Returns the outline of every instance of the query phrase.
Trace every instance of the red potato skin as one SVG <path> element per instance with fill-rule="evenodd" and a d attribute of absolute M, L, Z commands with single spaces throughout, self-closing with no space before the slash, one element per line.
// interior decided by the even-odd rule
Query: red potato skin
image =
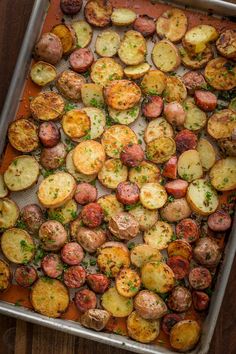
<path fill-rule="evenodd" d="M 159 96 L 149 96 L 143 101 L 142 106 L 142 112 L 145 117 L 151 120 L 156 118 L 159 117 L 163 109 L 164 104 L 163 103 L 163 99 Z"/>
<path fill-rule="evenodd" d="M 120 182 L 117 187 L 116 196 L 118 201 L 125 205 L 131 205 L 137 203 L 139 200 L 139 196 L 140 192 L 139 188 L 136 183 L 128 182 Z"/>
<path fill-rule="evenodd" d="M 166 118 L 166 119 L 170 124 L 174 126 L 179 127 L 183 126 L 186 117 L 186 113 L 182 106 L 179 102 L 175 102 L 175 101 L 167 104 L 164 108 L 164 114 Z"/>
<path fill-rule="evenodd" d="M 104 216 L 102 207 L 97 203 L 89 203 L 82 209 L 81 213 L 81 217 L 84 224 L 89 227 L 94 228 L 100 226 L 103 220 Z"/>
<path fill-rule="evenodd" d="M 202 90 L 196 90 L 194 94 L 194 96 L 195 102 L 198 107 L 204 111 L 209 112 L 215 110 L 217 105 L 217 99 L 216 95 L 211 92 Z"/>
<path fill-rule="evenodd" d="M 66 243 L 67 239 L 67 233 L 65 229 L 61 223 L 55 220 L 48 220 L 41 225 L 39 231 L 39 237 L 42 244 L 42 248 L 48 251 L 56 251 L 62 248 L 65 243 Z"/>
<path fill-rule="evenodd" d="M 218 245 L 212 238 L 208 237 L 203 237 L 205 238 L 201 238 L 196 242 L 196 246 L 193 250 L 193 255 L 195 260 L 200 264 L 208 268 L 213 268 L 217 266 L 221 258 L 221 253 L 220 249 Z"/>
<path fill-rule="evenodd" d="M 16 268 L 14 276 L 17 283 L 19 285 L 23 287 L 29 287 L 38 279 L 38 275 L 37 272 L 34 267 L 26 265 L 21 265 Z"/>
<path fill-rule="evenodd" d="M 184 312 L 188 310 L 191 306 L 192 302 L 192 298 L 191 293 L 188 289 L 182 286 L 176 286 L 172 291 L 168 299 L 167 304 L 170 309 L 176 312 Z"/>
<path fill-rule="evenodd" d="M 223 210 L 217 210 L 217 211 L 210 215 L 207 222 L 210 229 L 216 232 L 223 232 L 229 229 L 231 225 L 232 221 L 230 216 L 228 212 Z"/>
<path fill-rule="evenodd" d="M 199 311 L 203 311 L 207 309 L 209 305 L 210 300 L 208 295 L 205 293 L 201 291 L 194 291 L 192 294 L 193 305 L 195 309 L 195 310 Z"/>
<path fill-rule="evenodd" d="M 165 177 L 172 179 L 176 179 L 177 177 L 177 160 L 178 160 L 176 156 L 173 156 L 165 163 L 162 174 L 164 178 Z"/>
<path fill-rule="evenodd" d="M 40 227 L 45 220 L 45 218 L 41 209 L 37 204 L 27 204 L 21 211 L 21 216 L 23 221 L 26 225 L 28 230 L 30 233 L 34 233 L 37 232 Z"/>
<path fill-rule="evenodd" d="M 182 320 L 182 319 L 181 315 L 172 313 L 171 314 L 167 314 L 163 317 L 161 325 L 163 331 L 166 335 L 170 335 L 171 328 L 178 322 Z"/>
<path fill-rule="evenodd" d="M 82 6 L 83 2 L 83 0 L 60 0 L 60 7 L 63 13 L 67 15 L 73 15 L 77 14 L 80 10 Z"/>
<path fill-rule="evenodd" d="M 40 59 L 53 65 L 57 64 L 61 59 L 63 54 L 63 50 L 61 42 L 58 36 L 57 36 L 52 33 L 44 33 L 36 44 L 35 49 L 35 54 L 36 58 Z"/>
<path fill-rule="evenodd" d="M 184 278 L 189 272 L 189 268 L 190 264 L 189 264 L 188 260 L 187 260 L 181 256 L 173 256 L 169 258 L 168 257 L 167 264 L 173 271 L 176 279 L 179 280 Z"/>
<path fill-rule="evenodd" d="M 200 230 L 196 221 L 192 219 L 188 218 L 186 219 L 184 219 L 179 222 L 176 227 L 176 234 L 177 238 L 182 239 L 190 243 L 196 242 L 199 239 L 200 235 Z"/>
<path fill-rule="evenodd" d="M 77 292 L 76 292 L 74 300 L 76 306 L 80 312 L 84 313 L 88 310 L 91 309 L 95 309 L 97 304 L 96 294 L 92 291 L 88 289 L 84 289 Z"/>
<path fill-rule="evenodd" d="M 61 142 L 58 143 L 58 144 L 51 148 L 43 148 L 41 153 L 40 160 L 41 165 L 46 169 L 52 170 L 50 169 L 55 169 L 63 165 L 65 158 L 67 154 L 65 145 Z"/>
<path fill-rule="evenodd" d="M 53 253 L 50 253 L 44 257 L 41 263 L 41 267 L 43 271 L 45 274 L 46 275 L 51 278 L 56 278 L 62 274 L 63 272 L 63 266 L 61 261 L 58 255 Z"/>
<path fill-rule="evenodd" d="M 89 286 L 95 293 L 102 294 L 109 288 L 110 282 L 109 278 L 106 275 L 102 274 L 89 274 L 86 279 L 87 283 Z"/>
<path fill-rule="evenodd" d="M 61 138 L 61 135 L 59 130 L 57 126 L 54 122 L 43 122 L 39 127 L 39 137 L 40 141 L 44 147 L 49 148 L 51 148 L 57 145 L 59 142 Z"/>
<path fill-rule="evenodd" d="M 188 185 L 189 184 L 185 181 L 180 179 L 175 179 L 177 180 L 171 181 L 165 184 L 165 188 L 168 194 L 170 194 L 176 198 L 181 198 L 185 196 L 187 191 Z"/>
<path fill-rule="evenodd" d="M 75 72 L 82 73 L 87 71 L 91 66 L 93 64 L 94 58 L 92 51 L 88 48 L 79 48 L 81 49 L 77 49 L 73 52 L 72 53 L 69 58 L 69 62 L 71 67 Z"/>
<path fill-rule="evenodd" d="M 181 131 L 175 136 L 176 148 L 179 153 L 183 153 L 185 151 L 193 149 L 196 149 L 197 145 L 197 136 L 192 132 L 187 129 L 185 129 Z"/>
<path fill-rule="evenodd" d="M 93 253 L 106 242 L 106 233 L 101 229 L 90 229 L 86 227 L 79 227 L 77 231 L 77 235 L 76 238 L 77 242 L 81 245 L 83 249 L 90 253 Z"/>
<path fill-rule="evenodd" d="M 149 320 L 154 320 L 160 318 L 165 314 L 167 313 L 167 307 L 165 303 L 159 300 L 158 295 L 151 291 L 146 290 L 142 290 L 135 296 L 134 303 L 134 307 L 137 313 L 143 318 Z"/>
<path fill-rule="evenodd" d="M 82 247 L 76 242 L 70 242 L 66 244 L 65 244 L 61 250 L 61 257 L 64 263 L 68 264 L 69 265 L 79 265 L 83 259 L 84 257 L 84 253 Z"/>
<path fill-rule="evenodd" d="M 123 149 L 120 155 L 120 158 L 123 164 L 128 167 L 137 167 L 144 159 L 145 155 L 141 145 L 137 144 L 127 144 Z"/>
<path fill-rule="evenodd" d="M 81 204 L 79 205 L 84 205 L 90 203 L 95 202 L 97 198 L 97 188 L 88 183 L 84 182 L 79 184 L 78 183 L 74 197 L 77 203 Z"/>
<path fill-rule="evenodd" d="M 195 90 L 199 90 L 199 89 L 203 88 L 206 83 L 204 76 L 200 73 L 195 71 L 188 71 L 182 76 L 182 80 L 187 89 L 189 94 L 192 95 L 194 94 Z"/>
<path fill-rule="evenodd" d="M 189 274 L 189 282 L 192 287 L 193 288 L 197 290 L 203 290 L 207 288 L 211 285 L 212 279 L 211 275 L 208 269 L 204 267 L 196 267 L 191 270 Z"/>
<path fill-rule="evenodd" d="M 138 17 L 133 24 L 133 29 L 139 32 L 145 37 L 152 36 L 155 32 L 155 24 L 154 20 L 150 17 L 146 15 L 142 15 Z"/>
<path fill-rule="evenodd" d="M 79 288 L 84 285 L 84 284 L 86 280 L 86 273 L 83 267 L 79 265 L 75 266 L 72 266 L 65 270 L 64 275 L 64 281 L 65 285 L 69 288 Z"/>

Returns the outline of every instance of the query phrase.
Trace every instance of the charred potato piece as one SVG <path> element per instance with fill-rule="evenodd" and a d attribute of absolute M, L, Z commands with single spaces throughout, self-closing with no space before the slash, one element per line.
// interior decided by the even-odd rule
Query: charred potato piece
<path fill-rule="evenodd" d="M 193 56 L 190 56 L 189 52 L 188 54 L 188 51 L 181 47 L 180 49 L 179 47 L 179 52 L 181 56 L 181 60 L 183 65 L 188 68 L 193 70 L 197 70 L 202 68 L 206 66 L 206 65 L 213 57 L 213 53 L 212 48 L 208 45 L 204 51 Z"/>
<path fill-rule="evenodd" d="M 234 140 L 233 137 L 231 138 L 222 139 L 218 140 L 218 145 L 219 143 L 220 148 L 226 156 L 229 156 L 236 157 L 236 143 L 235 138 Z"/>
<path fill-rule="evenodd" d="M 164 72 L 170 72 L 176 70 L 179 66 L 181 62 L 180 56 L 177 47 L 169 41 L 164 39 L 156 43 L 153 48 L 152 53 L 152 60 L 155 66 L 159 69 Z"/>
<path fill-rule="evenodd" d="M 105 162 L 101 170 L 99 171 L 98 178 L 101 184 L 107 188 L 114 189 L 116 189 L 119 183 L 124 182 L 127 180 L 128 174 L 128 170 L 126 166 L 122 164 L 121 160 L 119 159 L 110 159 L 106 161 Z"/>
<path fill-rule="evenodd" d="M 102 86 L 106 86 L 113 80 L 119 80 L 123 78 L 123 70 L 122 66 L 113 59 L 111 58 L 100 58 L 96 60 L 96 62 L 92 65 L 91 72 L 91 79 L 93 82 Z"/>
<path fill-rule="evenodd" d="M 87 134 L 90 128 L 90 120 L 88 116 L 84 111 L 77 109 L 72 109 L 64 114 L 62 121 L 62 127 L 65 134 L 75 141 L 84 136 Z"/>
<path fill-rule="evenodd" d="M 89 0 L 85 6 L 84 11 L 84 15 L 89 24 L 90 24 L 97 27 L 104 27 L 108 25 L 110 23 L 112 11 L 112 7 L 111 3 L 107 0 Z"/>
<path fill-rule="evenodd" d="M 113 57 L 117 52 L 119 48 L 120 44 L 120 37 L 118 33 L 114 31 L 110 30 L 106 30 L 108 31 L 104 31 L 97 36 L 96 40 L 95 47 L 97 54 L 103 57 Z"/>
<path fill-rule="evenodd" d="M 72 15 L 70 16 L 77 14 L 80 10 L 83 4 L 83 1 L 81 0 L 60 0 L 60 7 L 63 13 L 64 13 L 68 15 Z"/>
<path fill-rule="evenodd" d="M 126 32 L 123 39 L 122 39 L 118 53 L 120 60 L 127 65 L 137 65 L 145 61 L 145 55 L 147 51 L 146 41 L 145 40 L 141 33 L 138 32 L 133 30 L 131 30 Z"/>
<path fill-rule="evenodd" d="M 136 245 L 131 251 L 130 258 L 131 256 L 131 263 L 137 267 L 140 268 L 146 263 L 150 261 L 161 261 L 162 259 L 162 255 L 159 250 L 147 244 L 138 244 L 140 245 Z"/>
<path fill-rule="evenodd" d="M 192 28 L 188 31 L 186 33 L 183 39 L 183 44 L 187 51 L 188 50 L 193 56 L 196 54 L 203 52 L 207 45 L 209 43 L 216 40 L 218 37 L 218 33 L 214 26 L 206 25 L 199 25 Z"/>
<path fill-rule="evenodd" d="M 147 343 L 151 342 L 157 338 L 159 334 L 159 320 L 147 320 L 143 318 L 135 311 L 128 316 L 127 323 L 128 334 L 131 338 L 139 342 L 143 343 Z"/>
<path fill-rule="evenodd" d="M 76 101 L 76 102 L 80 100 L 81 96 L 81 88 L 84 83 L 85 85 L 85 78 L 81 75 L 71 70 L 64 70 L 58 77 L 56 82 L 56 86 L 60 93 L 66 98 L 70 100 Z"/>
<path fill-rule="evenodd" d="M 199 324 L 194 320 L 182 320 L 175 324 L 172 328 L 170 332 L 170 343 L 173 348 L 179 351 L 184 352 L 188 351 L 194 348 L 198 341 L 200 337 L 200 332 L 201 332 Z"/>
<path fill-rule="evenodd" d="M 133 300 L 130 298 L 125 297 L 119 294 L 115 287 L 113 287 L 109 289 L 102 295 L 101 299 L 101 303 L 102 307 L 114 316 L 117 317 L 126 317 L 132 312 L 133 308 Z"/>
<path fill-rule="evenodd" d="M 96 331 L 100 331 L 104 329 L 110 318 L 110 314 L 108 311 L 99 309 L 90 309 L 84 313 L 80 318 L 80 323 L 85 327 L 90 328 Z"/>
<path fill-rule="evenodd" d="M 30 71 L 30 76 L 32 81 L 39 86 L 44 86 L 53 81 L 54 80 L 55 80 L 57 74 L 56 69 L 54 66 L 48 63 L 41 61 L 37 62 L 32 66 L 32 67 Z"/>
<path fill-rule="evenodd" d="M 31 152 L 37 149 L 39 145 L 38 130 L 37 125 L 32 121 L 28 119 L 22 118 L 14 121 L 9 125 L 8 132 L 8 138 L 10 142 L 11 145 L 17 150 L 24 153 Z"/>
<path fill-rule="evenodd" d="M 192 210 L 201 215 L 208 215 L 213 213 L 217 209 L 219 202 L 217 194 L 213 187 L 211 186 L 207 180 L 201 179 L 197 179 L 190 184 L 188 188 L 187 195 L 187 200 Z M 221 177 L 222 175 L 222 169 L 221 171 Z M 236 174 L 236 170 L 235 168 L 235 172 Z"/>
<path fill-rule="evenodd" d="M 219 37 L 216 42 L 216 47 L 219 54 L 229 59 L 231 59 L 236 60 L 236 30 L 234 29 L 235 30 L 228 29 L 221 33 Z"/>
<path fill-rule="evenodd" d="M 220 191 L 225 191 L 232 190 L 236 188 L 236 157 L 228 157 L 224 159 L 222 159 L 217 161 L 210 171 L 210 179 L 213 186 L 215 188 Z"/>
<path fill-rule="evenodd" d="M 106 102 L 111 108 L 119 110 L 125 110 L 133 107 L 140 101 L 141 97 L 141 91 L 138 85 L 131 81 L 127 80 L 115 80 L 110 83 L 107 86 L 104 91 L 104 94 Z"/>
<path fill-rule="evenodd" d="M 49 91 L 51 92 L 42 92 L 40 93 L 31 100 L 30 105 L 30 110 L 32 115 L 35 119 L 44 121 L 55 120 L 60 118 L 64 112 L 65 104 L 63 99 L 59 94 Z"/>
<path fill-rule="evenodd" d="M 4 261 L 1 258 L 0 261 L 0 293 L 5 291 L 9 287 L 11 279 L 11 273 L 9 265 Z"/>
<path fill-rule="evenodd" d="M 206 66 L 204 74 L 205 78 L 210 85 L 217 90 L 228 90 L 233 89 L 236 85 L 236 67 L 235 63 L 233 63 L 224 58 L 220 57 L 210 60 Z"/>
<path fill-rule="evenodd" d="M 1 199 L 0 200 L 0 228 L 2 229 L 6 229 L 14 226 L 19 216 L 19 209 L 17 205 L 13 200 L 7 198 L 3 198 Z"/>
<path fill-rule="evenodd" d="M 174 286 L 175 281 L 174 274 L 172 270 L 167 264 L 163 262 L 158 262 L 152 261 L 144 264 L 141 270 L 141 277 L 144 287 L 150 290 L 154 291 L 158 293 L 165 293 L 171 290 Z"/>
<path fill-rule="evenodd" d="M 74 29 L 70 25 L 62 24 L 58 24 L 52 28 L 51 32 L 57 36 L 58 36 L 62 44 L 63 52 L 63 54 L 68 54 L 75 48 L 76 44 L 76 35 Z"/>
<path fill-rule="evenodd" d="M 167 248 L 168 256 L 169 258 L 175 256 L 180 256 L 190 261 L 192 257 L 192 248 L 190 244 L 186 241 L 182 240 L 177 240 L 168 244 L 168 250 Z"/>
<path fill-rule="evenodd" d="M 168 76 L 166 82 L 166 86 L 164 91 L 164 95 L 167 102 L 171 102 L 176 101 L 181 103 L 182 102 L 186 99 L 187 95 L 187 90 L 185 86 L 179 77 Z"/>
<path fill-rule="evenodd" d="M 88 141 L 84 141 L 77 145 L 73 152 L 73 162 L 77 171 L 86 175 L 91 175 L 99 172 L 101 169 L 105 161 L 105 151 L 102 145 L 103 144 L 101 144 L 94 140 L 86 140 Z"/>
<path fill-rule="evenodd" d="M 169 40 L 174 43 L 179 42 L 185 34 L 187 30 L 188 21 L 186 16 L 184 12 L 182 10 L 175 8 L 171 8 L 173 9 L 168 10 L 161 15 L 158 19 L 156 23 L 156 31 L 159 37 L 163 38 L 167 38 Z"/>

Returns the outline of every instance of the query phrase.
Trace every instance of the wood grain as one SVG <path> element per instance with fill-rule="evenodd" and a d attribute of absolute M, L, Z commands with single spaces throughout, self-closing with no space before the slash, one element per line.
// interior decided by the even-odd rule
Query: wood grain
<path fill-rule="evenodd" d="M 129 352 L 80 338 L 65 334 L 35 325 L 34 325 L 0 315 L 0 354 L 96 354 L 132 354 Z M 0 93 L 0 110 L 1 110 L 16 61 L 33 3 L 33 0 L 1 0 L 0 3 Z M 235 304 L 236 290 L 236 259 L 234 263 L 216 328 L 209 353 L 210 354 L 220 354 L 224 353 L 231 354 L 236 354 L 236 308 Z"/>

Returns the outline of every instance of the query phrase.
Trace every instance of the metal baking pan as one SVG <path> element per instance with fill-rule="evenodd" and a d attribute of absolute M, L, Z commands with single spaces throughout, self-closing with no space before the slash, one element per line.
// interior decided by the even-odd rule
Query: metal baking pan
<path fill-rule="evenodd" d="M 1 134 L 0 145 L 0 154 L 2 154 L 4 149 L 8 125 L 16 114 L 20 98 L 24 87 L 24 83 L 31 60 L 31 55 L 34 44 L 39 34 L 46 15 L 49 4 L 49 0 L 35 0 L 34 5 L 30 19 L 14 73 L 1 116 L 0 121 L 0 130 Z M 93 340 L 138 353 L 145 353 L 154 354 L 163 353 L 170 354 L 175 352 L 156 345 L 149 345 L 139 343 L 122 336 L 106 333 L 99 333 L 83 328 L 77 323 L 72 321 L 59 319 L 54 319 L 43 316 L 22 307 L 18 307 L 6 302 L 0 301 L 0 312 L 3 314 L 61 331 Z M 233 227 L 228 239 L 224 253 L 223 262 L 220 269 L 216 285 L 208 315 L 204 322 L 201 339 L 197 347 L 189 353 L 194 354 L 205 354 L 208 352 L 227 283 L 235 254 L 236 246 L 236 218 L 235 216 Z M 197 2 L 192 0 L 177 0 L 173 1 L 158 1 L 173 4 L 177 4 L 189 7 L 197 8 L 204 11 L 209 10 L 224 16 L 236 16 L 236 4 L 230 2 L 215 0 L 198 0 Z M 157 0 L 151 2 L 158 2 Z"/>

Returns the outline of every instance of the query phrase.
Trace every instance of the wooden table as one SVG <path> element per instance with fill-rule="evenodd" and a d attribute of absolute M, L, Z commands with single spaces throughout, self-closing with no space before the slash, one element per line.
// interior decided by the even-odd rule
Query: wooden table
<path fill-rule="evenodd" d="M 131 352 L 114 348 L 55 331 L 0 315 L 0 354 L 43 354 L 100 354 L 127 354 Z M 17 58 L 18 54 L 33 4 L 33 0 L 0 0 L 0 110 L 1 110 L 7 90 Z M 209 354 L 236 354 L 236 308 L 235 304 L 236 294 L 236 258 L 235 260 L 221 310 Z"/>

